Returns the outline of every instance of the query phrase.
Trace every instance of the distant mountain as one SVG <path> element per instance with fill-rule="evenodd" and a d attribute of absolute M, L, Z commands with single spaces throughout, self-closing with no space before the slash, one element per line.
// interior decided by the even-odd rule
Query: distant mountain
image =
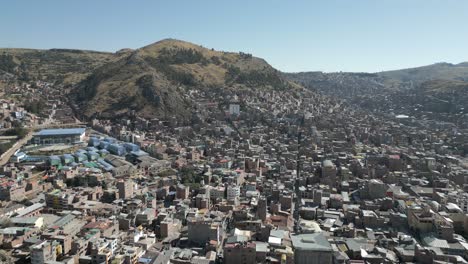
<path fill-rule="evenodd" d="M 290 80 L 301 84 L 310 89 L 318 91 L 327 94 L 337 96 L 343 99 L 351 99 L 358 96 L 377 94 L 397 90 L 412 89 L 421 85 L 422 83 L 433 80 L 468 81 L 468 63 L 453 64 L 445 63 L 438 63 L 436 64 L 414 68 L 374 73 L 355 73 L 341 72 L 333 73 L 313 72 L 291 73 L 285 73 L 284 76 Z"/>
<path fill-rule="evenodd" d="M 384 89 L 391 88 L 391 80 L 373 73 L 354 73 L 340 72 L 334 73 L 312 72 L 302 72 L 300 73 L 285 73 L 284 76 L 288 79 L 304 86 L 314 91 L 344 99 L 353 98 L 365 94 L 369 94 L 380 93 Z"/>
<path fill-rule="evenodd" d="M 438 63 L 426 66 L 419 67 L 413 68 L 382 72 L 378 73 L 378 75 L 391 79 L 397 80 L 401 82 L 412 82 L 416 84 L 416 85 L 427 81 L 434 80 L 449 80 L 468 81 L 468 62 L 458 64 L 442 63 Z"/>
<path fill-rule="evenodd" d="M 82 80 L 96 68 L 112 61 L 119 57 L 112 53 L 89 51 L 80 50 L 62 49 L 39 50 L 29 49 L 0 49 L 0 71 L 16 75 L 20 79 L 25 81 L 34 80 L 44 80 L 66 84 L 70 84 L 78 82 Z"/>

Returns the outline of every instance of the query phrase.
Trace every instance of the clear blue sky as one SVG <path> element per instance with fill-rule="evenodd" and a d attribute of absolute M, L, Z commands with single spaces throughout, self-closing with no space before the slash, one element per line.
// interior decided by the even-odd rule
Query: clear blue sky
<path fill-rule="evenodd" d="M 46 48 L 69 48 L 114 51 L 124 48 L 137 48 L 165 38 L 177 38 L 220 50 L 248 52 L 265 59 L 276 68 L 285 71 L 378 71 L 424 65 L 442 61 L 456 63 L 468 60 L 468 0 L 326 0 L 321 1 L 307 0 L 237 0 L 233 1 L 211 0 L 169 0 L 165 1 L 149 0 L 80 0 L 74 1 L 58 0 L 2 1 L 0 15 L 0 47 Z"/>

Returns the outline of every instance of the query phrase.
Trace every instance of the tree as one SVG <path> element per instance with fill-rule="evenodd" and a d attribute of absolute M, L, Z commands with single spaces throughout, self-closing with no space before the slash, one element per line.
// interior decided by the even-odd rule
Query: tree
<path fill-rule="evenodd" d="M 28 133 L 28 130 L 24 128 L 17 126 L 15 126 L 15 127 L 8 130 L 3 134 L 6 136 L 18 136 L 20 139 L 25 137 Z"/>
<path fill-rule="evenodd" d="M 181 181 L 182 183 L 189 186 L 193 189 L 197 189 L 200 187 L 200 183 L 203 179 L 203 177 L 201 174 L 197 174 L 193 168 L 186 166 L 188 167 L 183 167 L 180 171 L 180 175 Z"/>
<path fill-rule="evenodd" d="M 8 150 L 13 146 L 13 142 L 10 142 L 6 143 L 0 144 L 0 155 L 7 151 Z"/>
<path fill-rule="evenodd" d="M 46 105 L 44 101 L 41 99 L 37 99 L 39 100 L 29 100 L 24 103 L 26 111 L 36 114 L 41 114 L 43 111 Z"/>

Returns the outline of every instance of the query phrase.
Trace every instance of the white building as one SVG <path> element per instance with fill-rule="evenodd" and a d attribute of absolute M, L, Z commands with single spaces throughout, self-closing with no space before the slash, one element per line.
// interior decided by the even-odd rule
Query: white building
<path fill-rule="evenodd" d="M 236 103 L 231 103 L 229 106 L 229 114 L 232 115 L 240 115 L 240 105 Z"/>
<path fill-rule="evenodd" d="M 234 200 L 240 196 L 240 187 L 231 185 L 230 184 L 227 188 L 227 199 L 231 201 Z"/>
<path fill-rule="evenodd" d="M 464 213 L 468 213 L 468 194 L 464 193 L 462 194 L 460 194 L 457 198 L 457 203 L 459 207 Z"/>
<path fill-rule="evenodd" d="M 221 187 L 212 187 L 210 190 L 210 198 L 213 199 L 220 199 L 224 198 L 224 196 L 225 188 L 220 186 Z"/>

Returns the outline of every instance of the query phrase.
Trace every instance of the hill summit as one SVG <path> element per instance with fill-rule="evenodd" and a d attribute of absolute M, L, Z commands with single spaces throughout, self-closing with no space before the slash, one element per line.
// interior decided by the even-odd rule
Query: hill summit
<path fill-rule="evenodd" d="M 132 110 L 142 116 L 149 117 L 163 117 L 174 116 L 183 118 L 189 116 L 191 103 L 188 93 L 191 88 L 202 89 L 250 89 L 257 88 L 278 90 L 292 88 L 297 86 L 282 78 L 279 72 L 273 68 L 264 60 L 245 53 L 223 52 L 205 48 L 188 42 L 172 39 L 166 39 L 138 49 L 119 51 L 119 58 L 111 61 L 97 68 L 85 79 L 79 83 L 74 91 L 74 97 L 86 117 L 101 116 L 107 117 L 123 115 Z"/>

